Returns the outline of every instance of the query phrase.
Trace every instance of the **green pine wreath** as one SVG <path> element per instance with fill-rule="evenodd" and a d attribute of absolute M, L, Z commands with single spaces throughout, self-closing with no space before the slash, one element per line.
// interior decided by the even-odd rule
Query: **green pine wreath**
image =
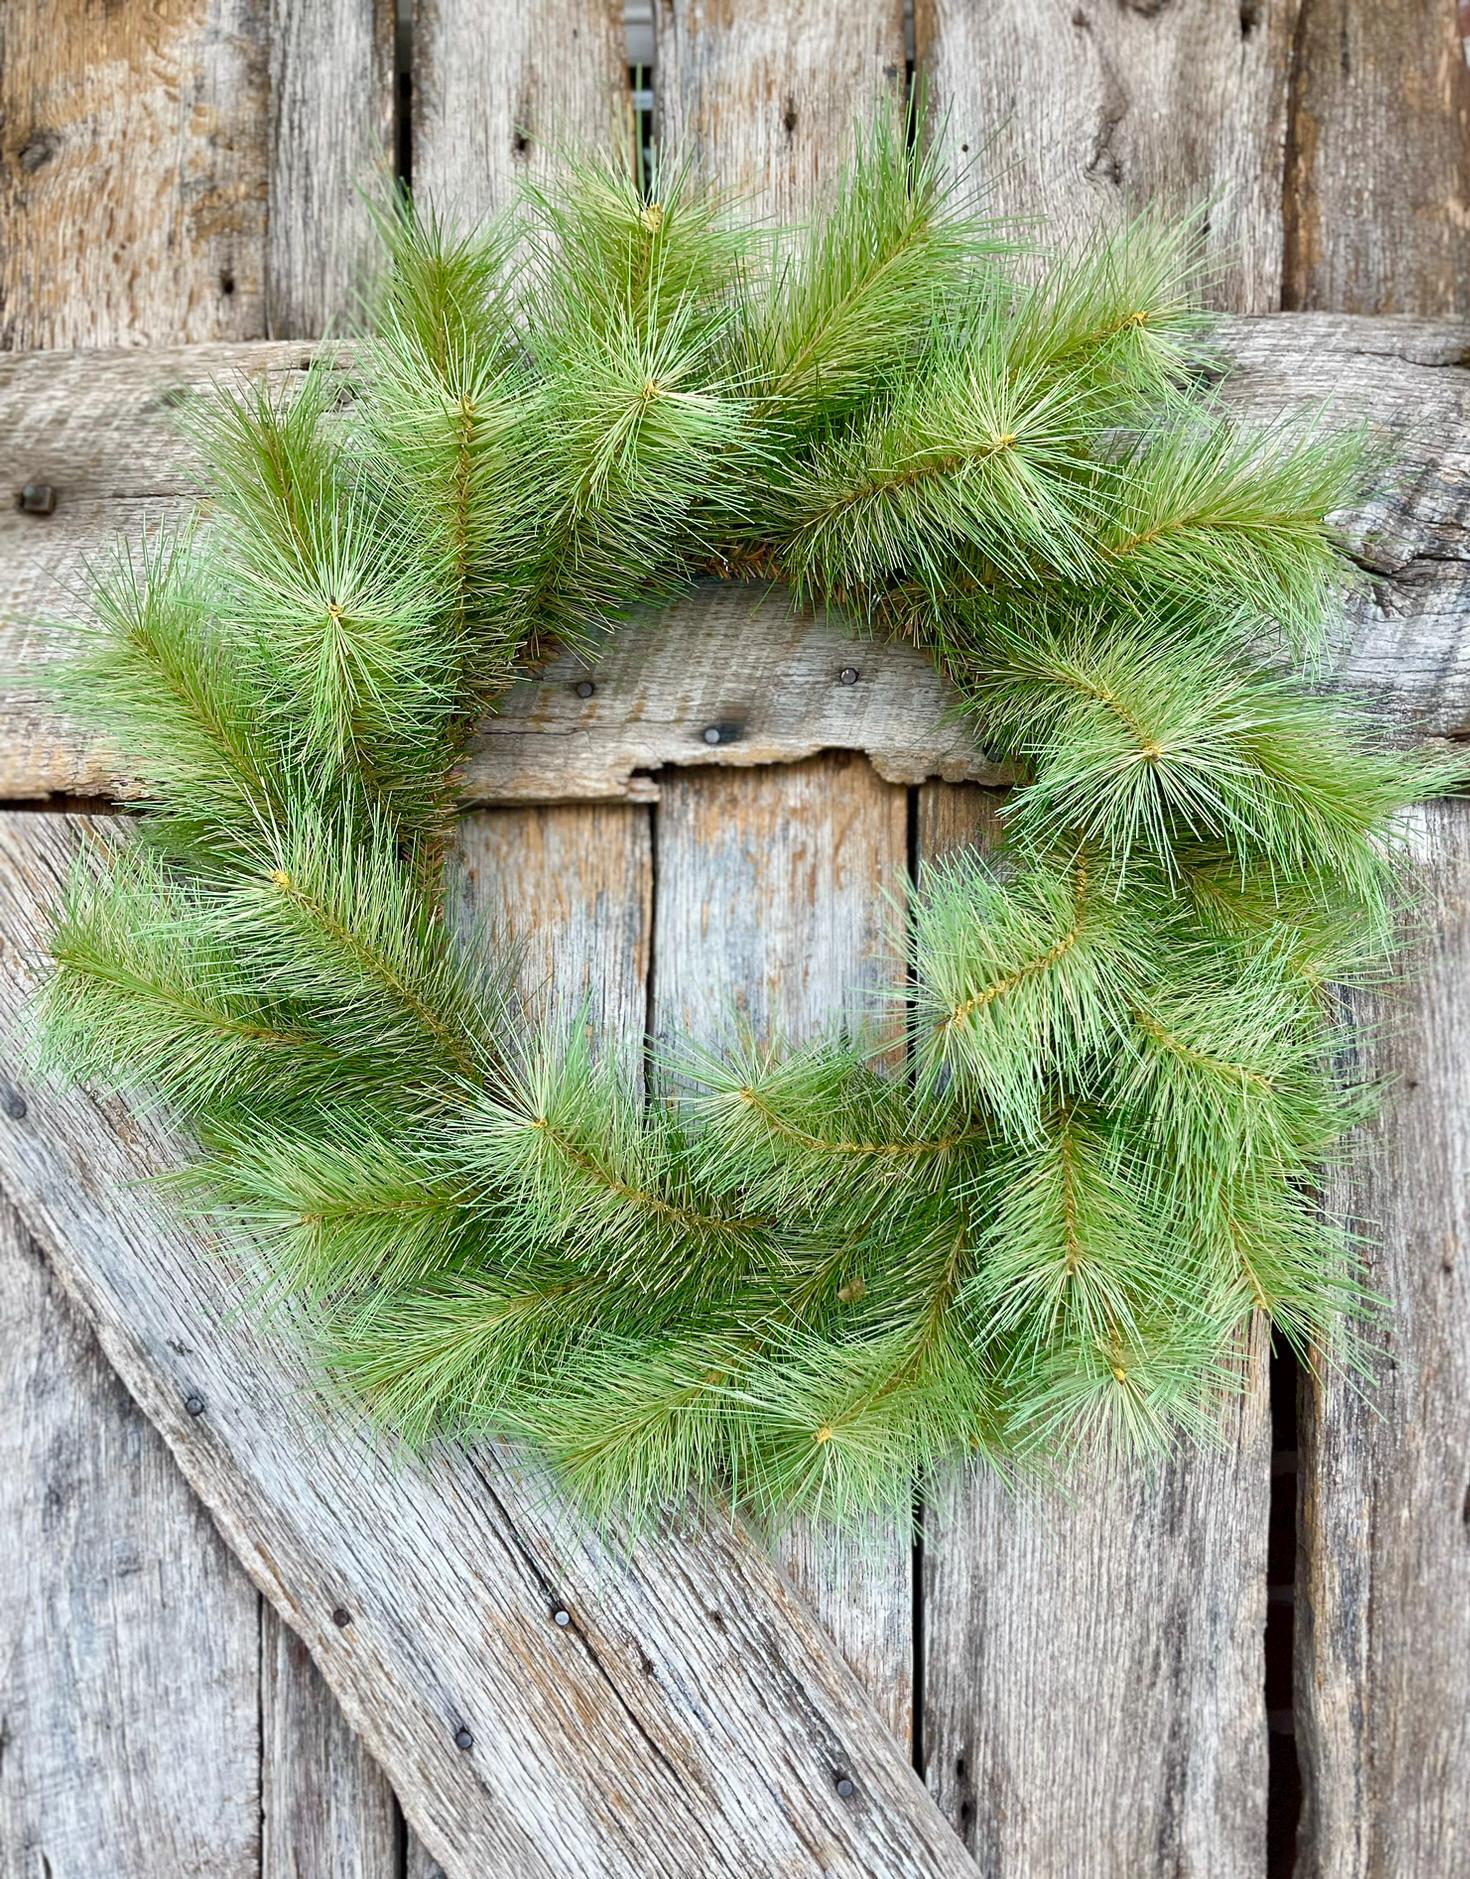
<path fill-rule="evenodd" d="M 1345 1040 L 1336 986 L 1389 967 L 1402 921 L 1395 823 L 1406 805 L 1464 781 L 1462 763 L 1385 749 L 1350 705 L 1312 689 L 1351 573 L 1325 520 L 1360 484 L 1362 440 L 1319 419 L 1242 426 L 1223 409 L 1197 294 L 1197 224 L 1141 220 L 1111 239 L 1050 259 L 976 215 L 941 164 L 879 126 L 808 230 L 751 229 L 684 169 L 642 186 L 616 165 L 586 160 L 470 238 L 401 203 L 380 217 L 387 258 L 349 365 L 319 363 L 288 393 L 217 394 L 192 427 L 205 464 L 199 519 L 174 538 L 119 557 L 96 585 L 99 623 L 54 679 L 64 701 L 151 779 L 155 798 L 125 839 L 93 847 L 57 920 L 43 1020 L 52 1062 L 71 1077 L 158 1092 L 198 1133 L 188 1193 L 235 1225 L 351 1397 L 412 1443 L 490 1433 L 531 1441 L 594 1511 L 649 1512 L 704 1489 L 763 1515 L 906 1505 L 919 1472 L 971 1452 L 1011 1470 L 1108 1443 L 1136 1453 L 1208 1427 L 1241 1372 L 1241 1325 L 1258 1309 L 1302 1351 L 1324 1349 L 1364 1303 L 1355 1253 L 1320 1217 L 1313 1184 L 1365 1101 L 1333 1068 Z M 906 1071 L 884 1072 L 872 1036 L 675 1055 L 649 1103 L 592 1060 L 582 1023 L 519 1024 L 504 962 L 455 946 L 445 917 L 443 865 L 463 741 L 526 660 L 598 638 L 706 576 L 760 580 L 928 650 L 988 752 L 1017 766 L 1003 849 L 926 870 L 907 914 Z"/>

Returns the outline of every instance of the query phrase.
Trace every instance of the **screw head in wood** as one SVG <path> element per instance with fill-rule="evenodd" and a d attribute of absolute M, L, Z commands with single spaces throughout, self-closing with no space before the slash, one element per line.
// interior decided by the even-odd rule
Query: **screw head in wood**
<path fill-rule="evenodd" d="M 345 1628 L 352 1623 L 352 1614 L 347 1608 L 340 1606 L 333 1610 L 331 1615 L 333 1624 L 339 1628 Z"/>
<path fill-rule="evenodd" d="M 579 698 L 586 699 L 590 698 L 595 694 L 596 688 L 594 681 L 585 679 L 578 682 L 575 687 L 576 694 Z"/>
<path fill-rule="evenodd" d="M 192 1417 L 198 1417 L 204 1412 L 205 1402 L 202 1396 L 194 1392 L 192 1392 L 186 1396 L 184 1405 L 188 1414 Z"/>
<path fill-rule="evenodd" d="M 858 668 L 847 666 L 842 669 L 839 674 L 839 682 L 844 686 L 852 686 L 858 682 L 860 675 Z"/>
<path fill-rule="evenodd" d="M 56 506 L 56 493 L 54 487 L 43 483 L 29 483 L 23 486 L 18 499 L 18 506 L 23 513 L 43 516 L 52 514 Z"/>
<path fill-rule="evenodd" d="M 466 1751 L 473 1747 L 473 1737 L 468 1728 L 461 1726 L 456 1732 L 454 1738 L 455 1746 L 462 1751 Z"/>
<path fill-rule="evenodd" d="M 563 1608 L 559 1608 L 552 1613 L 553 1621 L 558 1627 L 565 1628 L 571 1624 L 570 1612 Z"/>
<path fill-rule="evenodd" d="M 855 1793 L 855 1784 L 851 1777 L 844 1775 L 838 1775 L 835 1784 L 837 1794 L 842 1798 L 849 1798 Z"/>

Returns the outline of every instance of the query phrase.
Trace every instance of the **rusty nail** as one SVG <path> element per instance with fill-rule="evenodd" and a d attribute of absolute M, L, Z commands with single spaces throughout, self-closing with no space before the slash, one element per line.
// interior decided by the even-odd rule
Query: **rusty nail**
<path fill-rule="evenodd" d="M 346 1628 L 352 1621 L 352 1615 L 347 1608 L 340 1606 L 332 1611 L 332 1622 L 339 1628 Z"/>
<path fill-rule="evenodd" d="M 836 1781 L 836 1792 L 842 1799 L 850 1798 L 855 1791 L 855 1784 L 851 1778 L 845 1775 L 840 1775 Z"/>
<path fill-rule="evenodd" d="M 56 494 L 54 488 L 48 484 L 38 483 L 28 483 L 21 489 L 18 507 L 25 513 L 37 515 L 51 515 L 56 507 Z"/>
<path fill-rule="evenodd" d="M 721 732 L 719 726 L 711 725 L 705 728 L 702 733 L 702 739 L 705 744 L 713 746 L 719 744 L 721 740 Z"/>
<path fill-rule="evenodd" d="M 843 668 L 839 674 L 839 682 L 845 686 L 851 686 L 856 684 L 860 676 L 858 669 L 854 667 L 849 666 Z"/>
<path fill-rule="evenodd" d="M 463 1751 L 469 1750 L 473 1745 L 473 1737 L 468 1728 L 461 1726 L 455 1733 L 454 1740 L 456 1747 Z"/>
<path fill-rule="evenodd" d="M 553 1611 L 553 1621 L 559 1627 L 565 1628 L 571 1624 L 570 1614 L 564 1607 Z"/>
<path fill-rule="evenodd" d="M 203 1397 L 197 1393 L 191 1393 L 185 1397 L 185 1407 L 188 1414 L 192 1417 L 198 1417 L 204 1412 L 205 1404 Z"/>
<path fill-rule="evenodd" d="M 594 682 L 585 679 L 578 682 L 575 688 L 578 697 L 584 699 L 592 697 L 596 689 Z"/>

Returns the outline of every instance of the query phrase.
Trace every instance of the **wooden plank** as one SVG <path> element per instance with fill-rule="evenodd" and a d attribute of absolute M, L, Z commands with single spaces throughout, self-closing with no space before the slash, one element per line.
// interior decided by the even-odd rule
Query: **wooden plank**
<path fill-rule="evenodd" d="M 1259 1325 L 1249 1341 L 1246 1391 L 1224 1411 L 1219 1450 L 1190 1450 L 1160 1464 L 1152 1477 L 1125 1469 L 1071 1481 L 1067 1496 L 1021 1497 L 974 1472 L 935 1481 L 926 1502 L 924 1526 L 924 1772 L 928 1786 L 989 1877 L 1011 1879 L 1052 1872 L 1084 1879 L 1134 1879 L 1143 1874 L 1208 1873 L 1212 1879 L 1259 1879 L 1265 1867 L 1266 1719 L 1262 1692 L 1270 1458 L 1268 1339 Z M 920 792 L 918 841 L 921 860 L 994 839 L 996 799 L 992 792 L 933 784 Z"/>
<path fill-rule="evenodd" d="M 515 688 L 471 749 L 464 788 L 471 802 L 655 797 L 651 770 L 686 763 L 797 761 L 823 748 L 863 749 L 889 780 L 999 778 L 945 710 L 942 692 L 923 658 L 906 646 L 854 646 L 837 623 L 795 620 L 780 594 L 763 603 L 760 590 L 713 586 L 609 645 L 593 665 L 564 656 Z M 1352 609 L 1336 676 L 1413 735 L 1470 736 L 1470 323 L 1299 316 L 1226 322 L 1226 344 L 1238 367 L 1232 395 L 1242 411 L 1262 417 L 1321 404 L 1379 431 L 1392 463 L 1372 498 L 1340 520 L 1345 538 L 1373 578 Z M 182 505 L 190 463 L 175 434 L 177 407 L 214 379 L 297 374 L 308 353 L 296 344 L 133 353 L 22 355 L 0 363 L 0 489 L 48 484 L 57 500 L 49 516 L 0 505 L 0 669 L 16 672 L 46 655 L 47 637 L 31 623 L 74 613 L 85 564 L 121 533 L 132 540 Z M 147 786 L 117 758 L 68 734 L 18 685 L 0 699 L 0 797 L 17 800 L 60 794 L 137 797 Z M 861 675 L 851 687 L 839 681 L 848 665 Z"/>
<path fill-rule="evenodd" d="M 903 100 L 906 82 L 902 0 L 667 0 L 655 0 L 656 59 L 655 110 L 658 140 L 665 150 L 697 153 L 710 175 L 743 197 L 753 214 L 789 220 L 809 215 L 822 183 L 844 159 L 854 125 Z"/>
<path fill-rule="evenodd" d="M 1355 1166 L 1332 1184 L 1328 1203 L 1368 1238 L 1373 1281 L 1387 1305 L 1376 1339 L 1376 1386 L 1366 1400 L 1338 1379 L 1306 1375 L 1301 1384 L 1294 1717 L 1303 1788 L 1297 1871 L 1305 1879 L 1364 1879 L 1401 1872 L 1453 1872 L 1467 1864 L 1470 1684 L 1466 1643 L 1464 1186 L 1466 1093 L 1460 1067 L 1468 1021 L 1458 985 L 1465 957 L 1466 809 L 1458 802 L 1425 814 L 1416 846 L 1428 879 L 1427 953 L 1422 973 L 1408 968 L 1403 987 L 1362 1002 L 1364 1068 L 1391 1084 L 1390 1100 Z M 1285 210 L 1287 306 L 1420 315 L 1463 314 L 1470 306 L 1465 237 L 1470 220 L 1470 87 L 1453 8 L 1430 0 L 1391 0 L 1370 9 L 1317 0 L 1300 12 Z M 1424 558 L 1422 576 L 1434 581 L 1445 564 Z"/>
<path fill-rule="evenodd" d="M 775 773 L 729 772 L 688 779 L 668 771 L 656 823 L 659 864 L 653 1007 L 656 1033 L 708 1038 L 723 1027 L 733 1000 L 759 1032 L 808 1033 L 895 970 L 879 946 L 882 877 L 901 888 L 907 863 L 906 798 L 880 781 L 860 758 L 830 757 Z M 756 0 L 749 4 L 657 0 L 654 102 L 659 145 L 694 157 L 756 217 L 809 217 L 849 149 L 854 124 L 903 99 L 906 87 L 902 0 Z M 902 1741 L 910 1740 L 912 1717 L 912 1544 L 906 1521 L 875 1522 L 848 1540 L 802 1522 L 783 1536 L 779 1553 Z M 730 714 L 740 737 L 727 739 L 718 717 L 716 753 L 756 742 L 776 700 L 788 700 L 804 713 L 795 722 L 816 744 L 851 745 L 851 731 L 880 709 L 895 730 L 919 722 L 930 735 L 942 719 L 942 698 L 912 661 L 867 646 L 861 658 L 824 640 L 806 685 L 791 684 L 792 668 L 762 671 L 747 607 L 739 651 L 730 648 L 721 689 L 745 694 L 746 707 Z M 964 763 L 967 738 L 960 735 L 947 755 Z M 914 774 L 902 761 L 887 774 Z"/>
<path fill-rule="evenodd" d="M 271 1606 L 262 1607 L 261 1648 L 260 1879 L 396 1879 L 399 1856 L 399 1821 L 392 1788 L 347 1722 L 301 1640 L 292 1633 Z"/>
<path fill-rule="evenodd" d="M 375 258 L 367 194 L 382 189 L 394 155 L 394 9 L 389 0 L 331 0 L 306 8 L 272 0 L 269 17 L 271 127 L 268 176 L 265 329 L 277 339 L 318 336 L 343 324 Z M 269 1604 L 261 1603 L 262 1879 L 385 1879 L 399 1867 L 399 1817 L 392 1789 L 345 1719 L 305 1648 Z"/>
<path fill-rule="evenodd" d="M 537 4 L 484 5 L 475 0 L 420 0 L 414 14 L 412 140 L 412 179 L 415 193 L 468 222 L 508 206 L 520 181 L 545 172 L 558 144 L 632 148 L 631 94 L 620 8 L 609 0 L 537 0 Z"/>
<path fill-rule="evenodd" d="M 1241 0 L 1241 4 L 1168 4 L 1153 0 L 916 0 L 916 49 L 936 121 L 947 121 L 953 153 L 972 164 L 995 212 L 1027 222 L 1046 243 L 1069 245 L 1154 205 L 1175 213 L 1209 199 L 1209 227 L 1222 264 L 1211 289 L 1216 303 L 1241 313 L 1268 313 L 1279 307 L 1282 258 L 1281 198 L 1294 22 L 1305 0 Z"/>
<path fill-rule="evenodd" d="M 1299 0 L 1292 66 L 1290 135 L 1284 204 L 1286 238 L 1283 301 L 1286 307 L 1420 315 L 1462 315 L 1470 310 L 1470 273 L 1465 251 L 1470 221 L 1470 82 L 1456 9 L 1450 0 L 1380 0 L 1368 6 L 1350 0 Z"/>
<path fill-rule="evenodd" d="M 1470 1140 L 1470 803 L 1433 804 L 1417 816 L 1412 849 L 1425 888 L 1425 940 L 1405 985 L 1354 996 L 1362 1044 L 1360 1070 L 1392 1092 L 1378 1119 L 1368 1127 L 1358 1165 L 1332 1181 L 1328 1201 L 1368 1248 L 1369 1282 L 1389 1306 L 1369 1338 L 1374 1385 L 1366 1392 L 1340 1373 L 1305 1378 L 1301 1404 L 1302 1484 L 1297 1599 L 1297 1731 L 1305 1788 L 1299 1879 L 1384 1879 L 1393 1874 L 1451 1874 L 1470 1867 L 1470 1488 L 1470 1220 L 1465 1179 Z"/>
<path fill-rule="evenodd" d="M 262 11 L 248 0 L 176 0 L 170 5 L 98 7 L 85 0 L 14 0 L 5 10 L 0 69 L 0 215 L 7 233 L 0 257 L 0 347 L 118 345 L 253 338 L 265 331 L 268 71 Z"/>
<path fill-rule="evenodd" d="M 541 1879 L 553 1874 L 663 1875 L 819 1869 L 931 1879 L 968 1872 L 967 1858 L 818 1624 L 757 1546 L 726 1524 L 649 1536 L 632 1553 L 578 1523 L 529 1464 L 480 1452 L 406 1466 L 322 1400 L 297 1341 L 244 1309 L 247 1276 L 161 1215 L 136 1177 L 177 1160 L 181 1147 L 162 1124 L 115 1101 L 23 1086 L 28 1115 L 0 1121 L 0 1172 L 26 1222 L 96 1325 L 105 1353 L 163 1435 L 248 1571 L 312 1652 L 348 1717 L 383 1764 L 424 1843 L 449 1869 Z M 0 1027 L 13 1066 L 15 1025 L 34 984 L 43 915 L 70 867 L 76 820 L 11 813 L 0 819 Z"/>
<path fill-rule="evenodd" d="M 114 1376 L 86 1324 L 10 1207 L 0 1202 L 0 1477 L 0 1644 L 4 1691 L 0 1736 L 0 1874 L 9 1879 L 106 1871 L 109 1879 L 155 1879 L 164 1871 L 214 1879 L 254 1879 L 260 1868 L 258 1599 L 152 1429 Z M 24 1126 L 19 1091 L 4 1085 L 6 1128 Z"/>
<path fill-rule="evenodd" d="M 624 804 L 556 806 L 470 813 L 460 818 L 454 866 L 454 897 L 461 934 L 502 958 L 518 956 L 516 992 L 525 1017 L 555 1023 L 585 1007 L 594 1053 L 601 1055 L 610 1043 L 622 1073 L 641 1087 L 652 939 L 653 859 L 648 809 Z"/>
<path fill-rule="evenodd" d="M 887 893 L 903 897 L 907 864 L 907 792 L 884 783 L 860 757 L 831 755 L 797 767 L 680 774 L 667 779 L 656 815 L 657 908 L 652 1007 L 655 1045 L 662 1054 L 677 1050 L 680 1041 L 727 1042 L 737 1020 L 750 1025 L 758 1036 L 800 1041 L 833 1021 L 901 1031 L 901 1019 L 875 996 L 903 982 L 901 937 Z M 842 1539 L 805 1520 L 779 1535 L 777 1553 L 901 1742 L 911 1737 L 913 1692 L 911 1534 L 907 1518 L 877 1521 Z"/>
<path fill-rule="evenodd" d="M 314 337 L 340 327 L 375 257 L 368 205 L 369 193 L 383 191 L 394 159 L 394 0 L 316 0 L 310 7 L 270 0 L 268 28 L 271 114 L 267 209 L 265 330 L 277 338 Z"/>

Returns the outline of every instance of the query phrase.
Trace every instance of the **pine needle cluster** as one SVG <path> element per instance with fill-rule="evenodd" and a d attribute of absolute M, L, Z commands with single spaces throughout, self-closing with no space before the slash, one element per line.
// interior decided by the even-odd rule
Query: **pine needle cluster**
<path fill-rule="evenodd" d="M 882 125 L 863 136 L 825 211 L 805 231 L 754 231 L 689 169 L 669 168 L 645 189 L 615 164 L 582 158 L 492 226 L 464 236 L 405 201 L 382 210 L 383 268 L 350 369 L 323 361 L 288 387 L 214 398 L 192 430 L 204 462 L 200 520 L 100 574 L 94 622 L 56 680 L 63 705 L 114 741 L 156 790 L 129 839 L 87 855 L 57 920 L 44 1021 L 52 1062 L 67 1075 L 150 1091 L 190 1119 L 203 1146 L 185 1188 L 261 1250 L 266 1293 L 294 1298 L 352 1396 L 413 1443 L 492 1432 L 531 1440 L 595 1510 L 647 1512 L 707 1488 L 766 1516 L 906 1504 L 917 1472 L 965 1454 L 1018 1470 L 1098 1441 L 1145 1454 L 1203 1427 L 1239 1373 L 1240 1325 L 1257 1310 L 1303 1352 L 1326 1346 L 1364 1302 L 1353 1253 L 1318 1215 L 1313 1185 L 1366 1099 L 1343 1081 L 1338 983 L 1387 968 L 1399 923 L 1395 824 L 1405 805 L 1464 780 L 1459 767 L 1385 747 L 1362 717 L 1310 684 L 1349 573 L 1328 521 L 1361 477 L 1360 440 L 1314 415 L 1257 427 L 1229 417 L 1210 384 L 1194 225 L 1146 220 L 1045 266 L 981 216 L 941 162 Z M 1019 767 L 1002 850 L 928 869 L 909 919 L 902 1073 L 847 1036 L 684 1058 L 653 1105 L 594 1065 L 576 1033 L 525 1032 L 495 971 L 460 956 L 443 920 L 442 854 L 461 742 L 528 654 L 620 626 L 633 608 L 705 575 L 778 581 L 870 632 L 903 632 L 931 652 L 987 746 Z"/>

